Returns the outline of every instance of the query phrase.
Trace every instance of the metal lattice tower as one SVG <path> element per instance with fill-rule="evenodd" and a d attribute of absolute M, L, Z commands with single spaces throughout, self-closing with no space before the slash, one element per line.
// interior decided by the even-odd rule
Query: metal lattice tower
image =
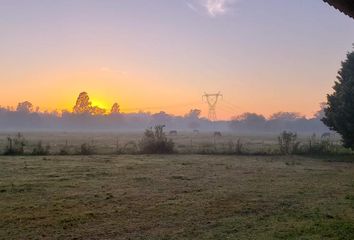
<path fill-rule="evenodd" d="M 211 121 L 215 121 L 217 120 L 216 111 L 216 105 L 218 101 L 218 99 L 223 97 L 223 95 L 219 93 L 213 94 L 209 94 L 205 93 L 201 98 L 207 102 L 209 107 L 208 118 Z"/>

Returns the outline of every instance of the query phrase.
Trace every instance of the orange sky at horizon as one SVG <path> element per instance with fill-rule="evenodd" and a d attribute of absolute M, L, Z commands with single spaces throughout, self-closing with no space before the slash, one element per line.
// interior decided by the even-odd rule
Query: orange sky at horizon
<path fill-rule="evenodd" d="M 122 112 L 148 111 L 154 113 L 162 111 L 175 115 L 184 115 L 194 108 L 201 109 L 204 117 L 208 116 L 208 106 L 202 99 L 202 94 L 221 92 L 224 97 L 217 106 L 217 118 L 226 120 L 246 112 L 258 113 L 267 117 L 277 112 L 295 112 L 311 117 L 320 109 L 320 105 L 332 91 L 337 72 L 348 51 L 352 50 L 354 35 L 353 21 L 321 1 L 264 0 L 244 1 L 222 1 L 222 11 L 210 11 L 208 0 L 167 1 L 163 0 L 147 1 L 126 0 L 118 1 L 113 0 L 39 1 L 4 0 L 0 5 L 1 28 L 0 49 L 0 105 L 16 107 L 19 102 L 29 101 L 43 111 L 72 110 L 79 93 L 84 91 L 88 93 L 93 103 L 109 110 L 115 101 L 120 105 Z"/>
<path fill-rule="evenodd" d="M 1 100 L 1 106 L 11 106 L 16 107 L 18 102 L 29 101 L 35 106 L 39 106 L 41 111 L 66 110 L 71 111 L 80 92 L 87 92 L 93 105 L 101 107 L 109 111 L 112 105 L 116 102 L 120 105 L 122 112 L 130 113 L 141 111 L 155 113 L 164 111 L 170 114 L 183 116 L 191 109 L 202 109 L 202 117 L 207 117 L 208 111 L 208 107 L 206 102 L 201 99 L 205 91 L 196 87 L 191 92 L 189 86 L 179 89 L 171 89 L 171 92 L 166 91 L 168 88 L 164 82 L 157 84 L 153 74 L 142 76 L 114 71 L 109 68 L 100 67 L 94 70 L 90 70 L 72 71 L 66 74 L 61 73 L 49 72 L 42 74 L 34 74 L 26 80 L 29 84 L 20 89 L 15 85 L 7 83 L 7 87 L 8 91 L 2 93 L 1 98 L 8 101 Z M 274 113 L 279 111 L 288 112 L 297 112 L 308 117 L 312 117 L 319 108 L 320 102 L 314 106 L 309 104 L 306 109 L 301 101 L 297 104 L 291 101 L 282 103 L 272 102 L 272 95 L 266 95 L 262 98 L 253 99 L 251 96 L 249 97 L 236 89 L 237 94 L 232 95 L 232 92 L 222 91 L 223 97 L 219 102 L 217 106 L 217 115 L 219 120 L 228 120 L 245 112 L 254 112 L 268 117 Z M 14 97 L 13 92 L 18 94 Z M 51 78 L 51 82 L 46 80 Z M 43 92 L 41 89 L 47 89 Z"/>

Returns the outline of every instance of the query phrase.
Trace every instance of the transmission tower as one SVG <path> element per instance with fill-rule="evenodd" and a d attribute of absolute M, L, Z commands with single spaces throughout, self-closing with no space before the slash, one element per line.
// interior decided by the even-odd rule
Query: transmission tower
<path fill-rule="evenodd" d="M 218 101 L 218 99 L 223 97 L 223 95 L 219 93 L 213 94 L 209 94 L 205 93 L 202 97 L 202 99 L 206 101 L 209 107 L 208 115 L 208 119 L 211 121 L 215 121 L 217 120 L 216 111 L 216 105 Z"/>

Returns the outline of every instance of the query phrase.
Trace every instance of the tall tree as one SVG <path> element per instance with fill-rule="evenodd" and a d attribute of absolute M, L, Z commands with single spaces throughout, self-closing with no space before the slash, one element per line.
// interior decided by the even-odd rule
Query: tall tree
<path fill-rule="evenodd" d="M 78 97 L 75 105 L 73 108 L 73 112 L 77 114 L 87 113 L 91 113 L 92 105 L 92 104 L 87 93 L 85 92 L 81 92 Z"/>
<path fill-rule="evenodd" d="M 118 103 L 114 103 L 111 108 L 111 114 L 119 114 L 120 112 L 120 105 L 119 107 Z"/>
<path fill-rule="evenodd" d="M 33 106 L 31 102 L 27 101 L 19 103 L 18 104 L 16 110 L 16 111 L 20 112 L 27 113 L 33 112 Z"/>
<path fill-rule="evenodd" d="M 354 150 L 354 52 L 352 52 L 347 54 L 347 59 L 341 64 L 341 68 L 338 73 L 336 82 L 333 88 L 334 89 L 334 93 L 327 96 L 327 105 L 324 110 L 325 116 L 322 120 L 330 129 L 335 131 L 339 133 L 342 137 L 344 146 L 350 148 Z"/>
<path fill-rule="evenodd" d="M 185 115 L 186 118 L 195 119 L 199 119 L 199 118 L 201 114 L 201 110 L 197 109 L 191 109 L 190 112 Z"/>

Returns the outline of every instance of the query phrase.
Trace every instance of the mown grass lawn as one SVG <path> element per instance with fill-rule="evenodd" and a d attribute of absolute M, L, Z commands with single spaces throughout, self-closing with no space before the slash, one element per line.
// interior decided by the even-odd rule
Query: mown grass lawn
<path fill-rule="evenodd" d="M 0 157 L 0 239 L 347 239 L 354 240 L 354 162 L 340 162 L 300 157 L 262 156 L 208 156 L 190 155 L 148 156 L 86 156 L 8 157 Z"/>

